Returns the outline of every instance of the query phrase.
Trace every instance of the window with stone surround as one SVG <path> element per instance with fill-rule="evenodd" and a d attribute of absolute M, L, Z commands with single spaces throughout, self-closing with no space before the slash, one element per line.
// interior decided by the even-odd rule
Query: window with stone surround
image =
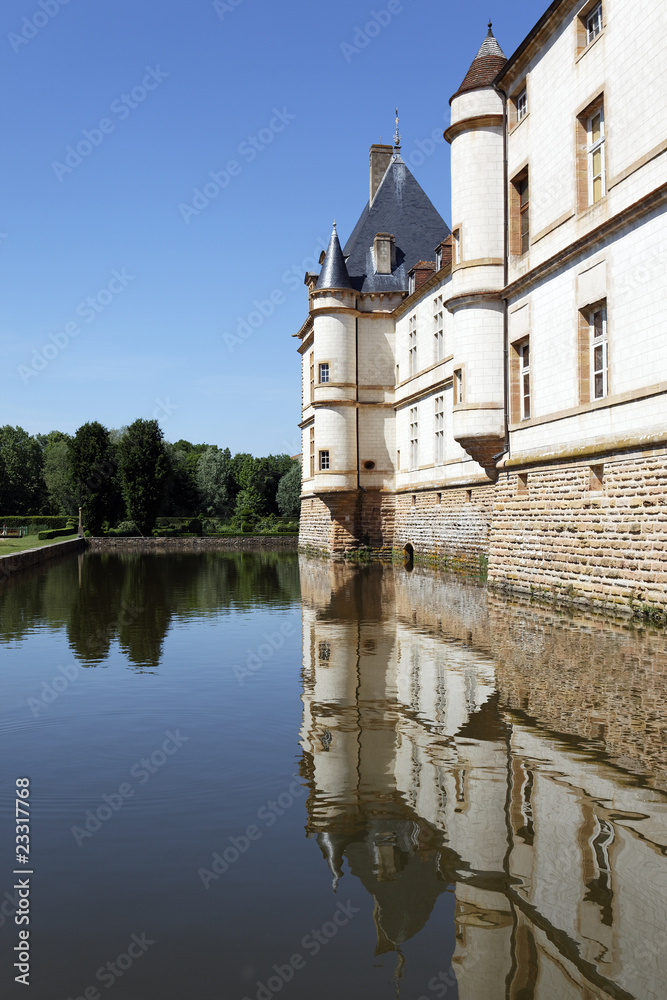
<path fill-rule="evenodd" d="M 418 418 L 418 407 L 411 407 L 409 416 L 410 422 L 410 465 L 413 470 L 418 468 L 419 464 Z"/>
<path fill-rule="evenodd" d="M 603 25 L 603 17 L 602 4 L 600 1 L 586 17 L 587 44 L 589 44 L 601 33 Z"/>
<path fill-rule="evenodd" d="M 578 12 L 575 19 L 576 33 L 576 48 L 575 57 L 579 58 L 585 51 L 602 33 L 604 29 L 604 4 L 598 0 L 589 0 Z"/>
<path fill-rule="evenodd" d="M 530 363 L 530 338 L 525 338 L 511 345 L 510 362 L 510 417 L 512 424 L 520 421 L 530 419 L 531 413 L 531 386 Z"/>
<path fill-rule="evenodd" d="M 311 351 L 309 356 L 310 372 L 310 401 L 312 404 L 314 397 L 314 387 L 315 383 L 314 366 L 314 351 Z"/>
<path fill-rule="evenodd" d="M 609 391 L 609 349 L 606 299 L 579 312 L 579 402 L 583 404 L 608 397 Z"/>
<path fill-rule="evenodd" d="M 461 263 L 462 259 L 461 234 L 461 227 L 459 226 L 452 231 L 452 260 L 454 265 Z"/>
<path fill-rule="evenodd" d="M 324 384 L 329 383 L 330 379 L 330 368 L 329 363 L 320 363 L 319 368 L 319 380 L 320 384 Z"/>
<path fill-rule="evenodd" d="M 319 468 L 322 472 L 330 469 L 330 452 L 327 450 L 320 450 L 319 455 Z"/>
<path fill-rule="evenodd" d="M 525 87 L 520 93 L 516 99 L 517 113 L 517 121 L 520 121 L 528 115 L 528 107 L 527 90 Z"/>
<path fill-rule="evenodd" d="M 442 464 L 444 460 L 444 442 L 445 420 L 444 395 L 440 395 L 435 398 L 435 464 Z"/>
<path fill-rule="evenodd" d="M 464 400 L 464 388 L 463 369 L 459 368 L 454 371 L 453 376 L 453 405 L 461 404 Z"/>
<path fill-rule="evenodd" d="M 434 359 L 436 362 L 441 361 L 444 357 L 444 319 L 443 296 L 439 295 L 434 300 Z"/>
<path fill-rule="evenodd" d="M 313 478 L 315 474 L 315 435 L 314 426 L 311 426 L 309 436 L 309 441 L 310 449 L 309 447 L 310 459 L 310 478 Z"/>
<path fill-rule="evenodd" d="M 409 376 L 411 377 L 417 374 L 418 369 L 417 352 L 417 340 L 416 315 L 409 318 Z"/>
<path fill-rule="evenodd" d="M 577 199 L 579 212 L 598 203 L 606 196 L 606 162 L 607 158 L 604 95 L 600 95 L 577 117 Z"/>
<path fill-rule="evenodd" d="M 530 247 L 530 210 L 529 187 L 529 172 L 527 167 L 513 178 L 510 187 L 510 253 L 517 256 L 526 254 Z"/>

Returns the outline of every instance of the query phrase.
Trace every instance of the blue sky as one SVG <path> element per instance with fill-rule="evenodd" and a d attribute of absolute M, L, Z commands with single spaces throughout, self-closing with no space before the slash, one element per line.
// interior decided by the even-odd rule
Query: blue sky
<path fill-rule="evenodd" d="M 404 158 L 444 218 L 450 222 L 448 148 L 440 138 L 449 116 L 448 100 L 464 76 L 486 32 L 487 19 L 508 56 L 546 9 L 546 0 L 470 0 L 465 6 L 439 0 L 339 0 L 335 3 L 256 0 L 9 0 L 0 11 L 4 199 L 0 219 L 0 342 L 2 365 L 0 424 L 19 424 L 32 433 L 59 429 L 70 432 L 90 419 L 115 427 L 157 415 L 167 440 L 187 439 L 260 454 L 299 451 L 300 379 L 294 338 L 308 311 L 303 275 L 328 239 L 335 217 L 342 240 L 347 238 L 368 197 L 368 150 L 371 143 L 391 140 L 395 105 L 399 107 Z"/>

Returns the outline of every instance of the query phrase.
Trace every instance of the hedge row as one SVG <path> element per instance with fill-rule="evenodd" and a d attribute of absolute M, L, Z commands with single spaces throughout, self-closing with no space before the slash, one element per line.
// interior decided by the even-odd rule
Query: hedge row
<path fill-rule="evenodd" d="M 67 524 L 68 518 L 66 515 L 53 516 L 35 515 L 11 516 L 4 516 L 0 515 L 0 527 L 4 524 L 8 528 L 44 526 L 51 529 L 65 528 Z"/>
<path fill-rule="evenodd" d="M 63 537 L 72 536 L 77 534 L 77 528 L 61 528 L 63 529 L 58 529 L 42 531 L 38 533 L 38 540 L 42 541 Z"/>

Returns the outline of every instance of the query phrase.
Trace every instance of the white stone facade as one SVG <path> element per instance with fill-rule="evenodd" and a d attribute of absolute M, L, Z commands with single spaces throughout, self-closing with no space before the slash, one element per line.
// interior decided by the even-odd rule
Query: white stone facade
<path fill-rule="evenodd" d="M 589 460 L 598 467 L 630 450 L 667 444 L 667 222 L 667 7 L 662 0 L 602 0 L 602 17 L 589 24 L 599 4 L 564 1 L 551 7 L 500 71 L 484 77 L 485 53 L 501 50 L 482 47 L 467 79 L 451 100 L 451 124 L 445 135 L 452 148 L 451 260 L 419 280 L 416 291 L 382 295 L 339 290 L 310 291 L 310 321 L 302 328 L 304 497 L 324 497 L 338 491 L 378 491 L 385 498 L 412 492 L 471 488 L 550 463 Z M 327 388 L 316 384 L 319 362 L 328 361 L 331 380 Z M 315 473 L 310 470 L 311 430 L 314 426 Z M 320 451 L 329 452 L 329 469 L 318 468 Z M 314 357 L 316 385 L 310 400 L 311 361 Z"/>

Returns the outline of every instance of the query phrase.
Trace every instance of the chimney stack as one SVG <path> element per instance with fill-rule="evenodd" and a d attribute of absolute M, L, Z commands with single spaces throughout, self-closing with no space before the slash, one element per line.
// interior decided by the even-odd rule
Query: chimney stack
<path fill-rule="evenodd" d="M 396 262 L 395 245 L 395 236 L 388 233 L 378 233 L 374 239 L 374 248 L 375 270 L 376 274 L 391 274 Z"/>
<path fill-rule="evenodd" d="M 372 204 L 381 182 L 391 161 L 393 153 L 393 147 L 389 145 L 373 144 L 370 149 L 370 204 Z"/>

